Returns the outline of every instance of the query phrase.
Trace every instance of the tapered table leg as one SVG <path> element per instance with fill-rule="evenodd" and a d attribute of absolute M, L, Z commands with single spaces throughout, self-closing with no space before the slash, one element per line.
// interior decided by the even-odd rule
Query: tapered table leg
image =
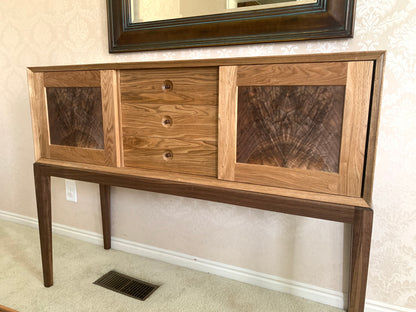
<path fill-rule="evenodd" d="M 99 184 L 100 192 L 101 209 L 102 219 L 103 235 L 104 245 L 104 249 L 110 249 L 111 247 L 111 203 L 110 190 L 111 186 L 109 185 Z"/>
<path fill-rule="evenodd" d="M 38 221 L 40 239 L 42 263 L 44 283 L 45 288 L 53 285 L 53 270 L 52 247 L 52 230 L 51 207 L 51 180 L 50 176 L 42 174 L 42 170 L 34 163 L 34 169 L 35 185 Z"/>
<path fill-rule="evenodd" d="M 373 210 L 368 208 L 356 208 L 355 216 L 353 226 L 351 276 L 349 295 L 349 305 L 348 312 L 364 312 L 366 290 L 368 270 L 372 230 L 373 216 Z"/>

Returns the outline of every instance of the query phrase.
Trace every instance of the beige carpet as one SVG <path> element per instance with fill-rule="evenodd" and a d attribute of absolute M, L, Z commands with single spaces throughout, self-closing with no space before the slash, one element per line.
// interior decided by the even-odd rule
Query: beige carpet
<path fill-rule="evenodd" d="M 173 312 L 221 311 L 249 312 L 253 311 L 310 312 L 333 312 L 341 310 L 316 303 L 292 296 L 230 280 L 220 277 L 113 250 L 106 251 L 101 247 L 54 234 L 53 240 L 55 273 L 54 278 L 55 285 L 50 288 L 43 288 L 38 233 L 36 229 L 0 220 L 0 304 L 22 312 L 97 311 L 124 311 L 166 311 Z M 111 269 L 162 286 L 145 301 L 141 301 L 107 290 L 92 283 Z"/>

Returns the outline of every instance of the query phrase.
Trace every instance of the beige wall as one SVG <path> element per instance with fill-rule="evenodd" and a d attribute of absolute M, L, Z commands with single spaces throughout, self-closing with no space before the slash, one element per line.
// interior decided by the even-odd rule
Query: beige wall
<path fill-rule="evenodd" d="M 105 1 L 101 0 L 23 0 L 19 1 L 0 1 L 0 147 L 0 210 L 36 217 L 32 169 L 34 158 L 25 66 L 41 65 L 208 58 L 353 51 L 384 49 L 388 51 L 385 78 L 374 190 L 375 223 L 369 277 L 368 298 L 403 307 L 416 308 L 416 208 L 416 142 L 414 138 L 416 133 L 416 2 L 412 0 L 357 1 L 355 38 L 349 39 L 273 44 L 108 55 Z M 349 229 L 340 224 L 278 214 L 190 199 L 116 188 L 113 193 L 113 233 L 118 237 L 287 278 L 335 290 L 342 290 L 347 275 L 343 275 L 344 249 L 348 242 Z M 63 180 L 53 179 L 53 218 L 55 222 L 100 233 L 98 187 L 92 184 L 78 183 L 78 204 L 65 202 Z"/>
<path fill-rule="evenodd" d="M 186 17 L 188 16 L 192 16 L 225 12 L 226 8 L 226 0 L 212 0 L 206 1 L 184 0 L 180 0 L 180 11 L 182 15 Z"/>
<path fill-rule="evenodd" d="M 142 0 L 138 1 L 134 1 L 133 12 L 133 22 L 153 21 L 163 19 L 171 19 L 181 17 L 180 6 L 180 0 L 170 0 L 168 1 L 164 0 Z"/>

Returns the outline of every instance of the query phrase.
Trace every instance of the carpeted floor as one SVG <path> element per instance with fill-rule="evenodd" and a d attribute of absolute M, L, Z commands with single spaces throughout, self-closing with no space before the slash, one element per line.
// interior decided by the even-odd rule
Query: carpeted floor
<path fill-rule="evenodd" d="M 36 229 L 5 221 L 0 220 L 0 304 L 24 312 L 97 311 L 103 312 L 130 311 L 148 312 L 152 311 L 187 312 L 209 311 L 230 312 L 272 311 L 287 312 L 337 312 L 341 310 L 292 296 L 230 280 L 220 277 L 113 250 L 106 251 L 102 247 L 54 234 L 53 244 L 54 250 L 54 287 L 43 288 L 38 233 Z M 161 285 L 146 301 L 141 301 L 107 290 L 92 283 L 100 277 L 112 269 L 117 271 L 151 283 Z"/>

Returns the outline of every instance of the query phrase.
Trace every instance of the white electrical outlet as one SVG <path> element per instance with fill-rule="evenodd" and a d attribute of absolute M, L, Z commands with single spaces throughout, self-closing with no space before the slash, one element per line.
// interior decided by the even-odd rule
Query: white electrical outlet
<path fill-rule="evenodd" d="M 76 182 L 73 180 L 69 180 L 65 179 L 66 195 L 66 200 L 68 201 L 77 202 L 77 197 Z"/>

